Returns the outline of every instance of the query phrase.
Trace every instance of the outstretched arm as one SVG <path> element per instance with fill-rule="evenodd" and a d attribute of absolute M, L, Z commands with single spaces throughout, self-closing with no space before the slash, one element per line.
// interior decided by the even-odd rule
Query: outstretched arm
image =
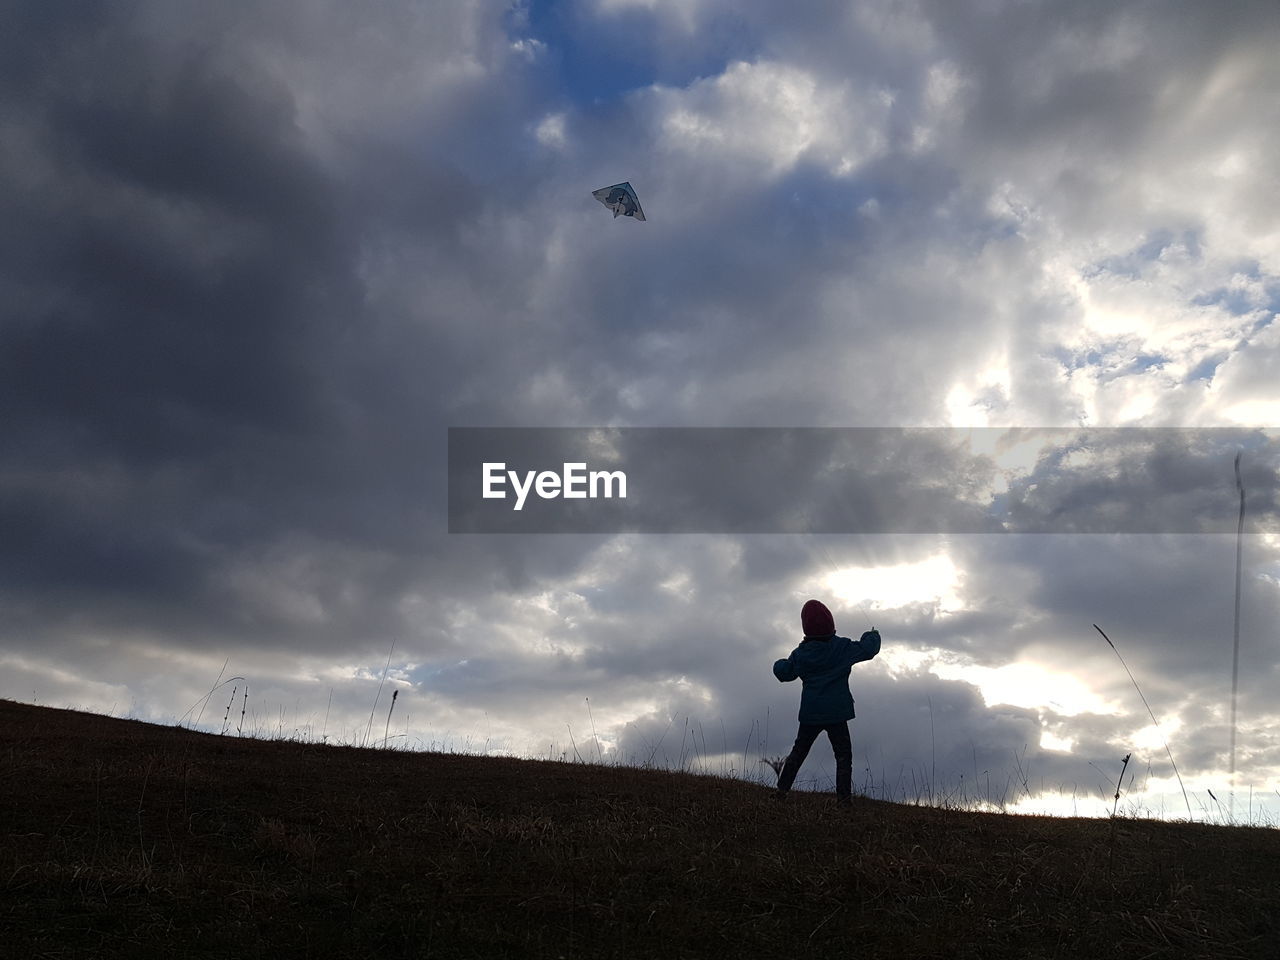
<path fill-rule="evenodd" d="M 773 666 L 773 671 L 778 680 L 782 682 L 787 682 L 796 679 L 797 675 L 793 664 L 790 658 L 776 660 Z"/>
<path fill-rule="evenodd" d="M 850 641 L 849 652 L 849 665 L 871 659 L 879 653 L 881 648 L 881 637 L 877 630 L 873 629 L 862 634 L 860 640 Z"/>

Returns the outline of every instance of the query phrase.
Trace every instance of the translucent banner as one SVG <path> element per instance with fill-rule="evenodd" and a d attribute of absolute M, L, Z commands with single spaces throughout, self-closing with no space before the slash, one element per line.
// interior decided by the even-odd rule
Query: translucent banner
<path fill-rule="evenodd" d="M 1276 532 L 1280 445 L 1274 430 L 1219 428 L 979 428 L 450 428 L 448 435 L 448 513 L 450 533 L 1201 533 L 1236 533 L 1242 487 L 1247 499 L 1247 532 Z"/>

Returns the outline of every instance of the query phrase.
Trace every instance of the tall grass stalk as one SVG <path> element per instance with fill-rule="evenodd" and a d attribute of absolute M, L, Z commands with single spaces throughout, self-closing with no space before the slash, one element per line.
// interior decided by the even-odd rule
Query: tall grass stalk
<path fill-rule="evenodd" d="M 667 727 L 659 739 L 654 745 L 646 762 L 646 766 L 651 766 L 656 755 L 670 727 L 674 720 L 674 714 L 669 720 Z M 687 717 L 686 722 L 687 725 Z"/>
<path fill-rule="evenodd" d="M 201 709 L 194 722 L 198 726 L 202 717 L 203 712 L 214 692 L 219 688 L 221 679 L 226 667 L 229 662 L 229 658 L 226 658 L 213 687 L 211 689 L 201 705 Z"/>
<path fill-rule="evenodd" d="M 722 775 L 725 771 L 724 766 L 727 761 L 728 753 L 727 734 L 723 719 L 721 717 L 722 737 Z"/>
<path fill-rule="evenodd" d="M 1127 765 L 1131 757 L 1131 753 L 1125 756 L 1122 761 L 1122 769 L 1117 780 L 1116 789 L 1114 800 L 1112 817 L 1115 818 L 1118 805 L 1118 801 L 1120 797 L 1121 786 L 1125 770 L 1127 769 Z"/>
<path fill-rule="evenodd" d="M 585 698 L 589 716 L 589 720 L 597 750 L 598 762 L 602 763 L 602 757 L 599 740 L 596 731 L 588 697 Z"/>
<path fill-rule="evenodd" d="M 236 676 L 223 680 L 222 677 L 229 662 L 228 657 L 224 663 L 213 686 L 207 694 L 199 699 L 178 719 L 177 724 L 181 725 L 197 706 L 200 707 L 200 712 L 196 717 L 194 723 L 198 725 L 205 709 L 214 693 L 221 687 L 229 683 L 235 683 L 245 678 L 241 676 Z"/>
<path fill-rule="evenodd" d="M 1239 507 L 1237 531 L 1233 631 L 1232 683 L 1231 688 L 1231 713 L 1229 779 L 1229 815 L 1234 822 L 1234 805 L 1237 725 L 1237 706 L 1241 600 L 1242 586 L 1242 538 L 1246 508 L 1245 491 L 1242 481 L 1240 464 L 1242 453 L 1238 451 L 1234 463 L 1235 479 L 1239 497 Z"/>
<path fill-rule="evenodd" d="M 398 690 L 394 690 L 392 697 L 391 704 L 389 708 L 386 724 L 384 731 L 384 738 L 382 744 L 385 749 L 389 739 L 389 725 L 391 717 L 398 694 Z"/>
<path fill-rule="evenodd" d="M 1132 754 L 1128 754 L 1123 758 L 1121 771 L 1117 781 L 1109 834 L 1108 849 L 1107 874 L 1109 880 L 1112 873 L 1114 853 L 1115 828 L 1116 824 L 1115 820 L 1123 777 L 1129 761 Z"/>
<path fill-rule="evenodd" d="M 767 705 L 766 710 L 766 718 L 764 728 L 763 738 L 761 747 L 763 752 L 767 755 L 768 753 L 768 736 L 770 717 L 770 709 Z"/>
<path fill-rule="evenodd" d="M 228 705 L 224 717 L 224 722 L 220 731 L 220 735 L 225 734 L 226 731 L 229 725 L 229 719 L 230 711 L 234 702 L 235 697 L 239 687 L 233 687 L 232 693 L 229 699 Z"/>
<path fill-rule="evenodd" d="M 1161 737 L 1167 753 L 1183 794 L 1189 818 L 1193 816 L 1186 790 L 1170 749 L 1156 718 L 1132 673 L 1115 645 L 1101 628 L 1097 624 L 1093 624 L 1094 628 L 1100 633 L 1117 656 L 1136 689 L 1154 724 Z"/>
<path fill-rule="evenodd" d="M 934 719 L 931 696 L 928 696 L 928 703 L 930 720 L 931 740 L 931 778 L 929 786 L 929 791 L 930 803 L 933 804 L 933 787 L 936 782 L 936 744 L 934 726 Z"/>
<path fill-rule="evenodd" d="M 363 745 L 367 746 L 373 720 L 376 709 L 389 667 L 390 660 L 393 654 L 396 641 L 393 636 L 384 670 L 377 691 L 367 727 Z"/>

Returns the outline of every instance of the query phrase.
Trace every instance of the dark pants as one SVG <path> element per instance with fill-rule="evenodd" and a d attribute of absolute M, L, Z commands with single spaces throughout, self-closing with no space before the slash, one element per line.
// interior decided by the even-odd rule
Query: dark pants
<path fill-rule="evenodd" d="M 818 735 L 823 731 L 827 733 L 836 760 L 836 792 L 839 797 L 846 798 L 851 795 L 852 765 L 851 743 L 847 720 L 829 724 L 800 724 L 796 740 L 779 776 L 778 790 L 781 794 L 789 791 L 800 768 Z"/>

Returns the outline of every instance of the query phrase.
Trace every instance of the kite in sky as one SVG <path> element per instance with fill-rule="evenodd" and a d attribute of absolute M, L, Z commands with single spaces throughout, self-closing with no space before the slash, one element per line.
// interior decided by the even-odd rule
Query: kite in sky
<path fill-rule="evenodd" d="M 593 196 L 606 206 L 613 210 L 614 216 L 624 215 L 642 221 L 646 219 L 639 203 L 638 198 L 629 182 L 623 182 L 611 186 L 598 189 L 593 192 Z"/>

